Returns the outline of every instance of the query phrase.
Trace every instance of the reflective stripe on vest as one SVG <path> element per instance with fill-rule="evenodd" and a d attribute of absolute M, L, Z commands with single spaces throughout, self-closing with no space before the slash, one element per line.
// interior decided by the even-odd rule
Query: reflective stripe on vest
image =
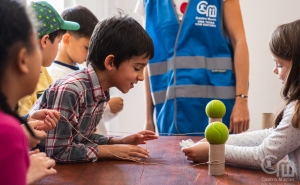
<path fill-rule="evenodd" d="M 173 58 L 167 61 L 153 63 L 149 64 L 149 76 L 153 76 L 166 73 L 169 71 L 174 69 L 173 65 L 176 65 L 177 70 L 178 69 L 190 69 L 205 68 L 209 70 L 215 70 L 212 72 L 224 72 L 224 70 L 232 70 L 232 59 L 230 58 L 208 58 L 200 56 L 194 57 L 187 56 L 184 56 L 180 57 L 176 57 L 176 64 L 173 63 L 175 59 Z"/>
<path fill-rule="evenodd" d="M 176 97 L 185 98 L 183 97 L 192 98 L 201 98 L 220 99 L 234 99 L 235 97 L 235 88 L 230 86 L 226 87 L 227 86 L 191 86 L 185 85 L 183 86 L 176 86 Z M 167 90 L 153 93 L 152 94 L 154 102 L 155 105 L 163 103 L 167 100 L 174 99 L 175 97 L 174 92 L 175 94 L 175 90 L 174 86 L 170 86 Z"/>

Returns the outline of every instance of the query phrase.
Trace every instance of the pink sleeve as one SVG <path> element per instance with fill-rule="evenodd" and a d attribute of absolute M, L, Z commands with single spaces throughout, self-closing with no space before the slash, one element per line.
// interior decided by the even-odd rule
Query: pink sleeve
<path fill-rule="evenodd" d="M 12 119 L 6 120 L 0 120 L 0 146 L 1 150 L 0 155 L 0 165 L 1 163 L 0 172 L 0 184 L 3 185 L 7 184 L 12 185 L 26 185 L 26 176 L 29 165 L 28 145 L 26 136 L 20 125 L 16 120 Z"/>

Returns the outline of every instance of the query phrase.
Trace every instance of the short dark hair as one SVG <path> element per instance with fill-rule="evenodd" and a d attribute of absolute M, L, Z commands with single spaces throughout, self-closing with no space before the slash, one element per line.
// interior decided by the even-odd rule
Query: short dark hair
<path fill-rule="evenodd" d="M 87 58 L 87 64 L 91 63 L 95 67 L 96 67 L 100 70 L 105 70 L 104 61 L 107 56 L 111 54 L 114 55 L 114 65 L 118 68 L 121 63 L 130 59 L 134 56 L 141 56 L 145 55 L 145 59 L 146 58 L 152 59 L 154 55 L 154 46 L 151 38 L 140 24 L 135 20 L 127 15 L 124 15 L 120 12 L 119 15 L 108 18 L 102 21 L 97 24 L 91 37 L 88 55 Z"/>
<path fill-rule="evenodd" d="M 77 5 L 77 6 L 65 9 L 61 14 L 61 15 L 64 20 L 77 22 L 80 26 L 80 29 L 76 31 L 67 31 L 74 35 L 80 37 L 86 37 L 90 38 L 97 23 L 99 22 L 97 18 L 90 10 L 83 6 L 79 5 Z"/>
<path fill-rule="evenodd" d="M 53 32 L 48 34 L 49 35 L 49 39 L 51 42 L 52 44 L 54 42 L 55 38 L 62 35 L 66 33 L 66 30 L 62 30 L 61 29 L 57 30 Z"/>
<path fill-rule="evenodd" d="M 66 30 L 62 30 L 61 29 L 57 30 L 48 34 L 49 35 L 49 39 L 51 42 L 52 44 L 54 42 L 55 38 L 66 33 Z M 39 39 L 40 39 L 46 35 L 42 35 L 44 36 L 39 37 Z"/>

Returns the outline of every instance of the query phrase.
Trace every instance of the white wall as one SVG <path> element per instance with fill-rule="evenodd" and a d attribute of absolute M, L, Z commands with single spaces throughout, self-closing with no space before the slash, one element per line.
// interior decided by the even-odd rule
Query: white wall
<path fill-rule="evenodd" d="M 299 8 L 300 4 L 300 1 L 290 0 L 250 0 L 240 0 L 241 7 L 249 50 L 250 58 L 250 82 L 249 97 L 250 119 L 251 119 L 250 126 L 250 130 L 256 130 L 261 128 L 261 113 L 266 112 L 277 112 L 282 105 L 282 101 L 280 97 L 281 85 L 276 75 L 272 71 L 274 65 L 269 50 L 268 43 L 271 33 L 278 25 L 290 22 L 300 18 Z"/>
<path fill-rule="evenodd" d="M 271 33 L 278 25 L 296 20 L 300 18 L 299 8 L 300 6 L 300 1 L 292 0 L 240 0 L 241 8 L 243 16 L 250 56 L 250 80 L 249 101 L 250 117 L 251 121 L 250 126 L 250 130 L 256 130 L 261 128 L 261 113 L 266 112 L 276 112 L 282 103 L 279 93 L 281 89 L 281 85 L 276 75 L 273 74 L 272 70 L 274 66 L 274 62 L 272 61 L 268 46 L 268 41 Z M 145 114 L 144 93 L 143 82 L 139 82 L 139 84 L 126 95 L 121 94 L 118 90 L 112 88 L 112 94 L 124 97 L 124 109 L 115 120 L 110 123 L 109 131 L 117 131 L 125 133 L 131 133 L 143 129 Z M 65 5 L 71 5 L 75 3 L 83 5 L 90 9 L 100 20 L 117 12 L 116 8 L 120 8 L 141 22 L 141 18 L 137 15 L 133 13 L 134 8 L 137 0 L 125 0 L 127 1 L 117 0 L 65 0 Z"/>

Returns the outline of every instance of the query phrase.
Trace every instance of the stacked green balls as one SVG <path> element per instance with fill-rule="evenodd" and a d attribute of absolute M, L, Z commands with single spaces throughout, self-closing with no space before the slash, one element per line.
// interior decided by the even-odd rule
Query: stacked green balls
<path fill-rule="evenodd" d="M 206 127 L 205 132 L 205 136 L 207 141 L 211 144 L 223 144 L 227 141 L 229 134 L 228 128 L 227 127 L 224 123 L 220 122 L 212 122 Z"/>
<path fill-rule="evenodd" d="M 206 113 L 208 117 L 213 118 L 221 118 L 225 115 L 226 111 L 226 107 L 225 107 L 224 103 L 219 100 L 213 100 L 209 102 L 206 106 Z"/>

